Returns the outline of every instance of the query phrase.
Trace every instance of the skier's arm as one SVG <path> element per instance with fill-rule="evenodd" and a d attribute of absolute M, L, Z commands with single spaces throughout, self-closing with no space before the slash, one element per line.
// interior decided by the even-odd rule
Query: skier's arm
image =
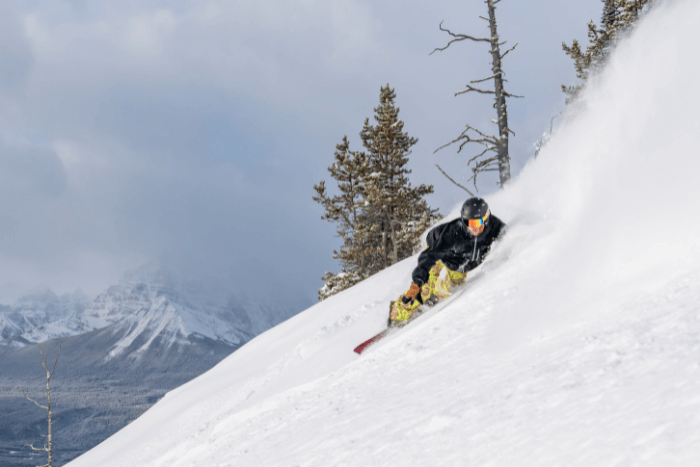
<path fill-rule="evenodd" d="M 442 238 L 448 229 L 448 224 L 443 224 L 432 229 L 428 234 L 426 239 L 428 246 L 418 257 L 418 263 L 412 274 L 413 283 L 422 286 L 428 279 L 430 270 L 435 264 L 439 260 L 444 256 L 439 249 Z"/>
<path fill-rule="evenodd" d="M 438 260 L 435 249 L 428 246 L 428 248 L 419 255 L 417 267 L 414 270 L 412 274 L 412 281 L 419 286 L 421 286 L 427 282 L 430 270 Z"/>

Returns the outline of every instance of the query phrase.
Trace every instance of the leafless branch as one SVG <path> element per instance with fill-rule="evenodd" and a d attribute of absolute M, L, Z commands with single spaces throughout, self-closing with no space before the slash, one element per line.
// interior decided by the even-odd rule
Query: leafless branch
<path fill-rule="evenodd" d="M 489 21 L 489 19 L 482 16 L 480 16 L 478 17 L 484 20 Z"/>
<path fill-rule="evenodd" d="M 25 445 L 31 448 L 31 449 L 35 451 L 48 452 L 48 448 L 46 446 L 43 448 L 37 448 L 33 446 L 33 443 L 29 444 L 27 444 Z"/>
<path fill-rule="evenodd" d="M 476 167 L 472 169 L 474 173 L 473 180 L 473 182 L 476 189 L 476 187 L 477 177 L 479 173 L 486 172 L 499 172 L 499 168 L 498 167 L 492 168 L 488 168 Z"/>
<path fill-rule="evenodd" d="M 466 144 L 474 142 L 480 144 L 486 145 L 482 140 L 478 140 L 466 139 L 459 147 L 457 153 L 460 153 L 463 148 Z M 491 151 L 495 151 L 495 146 L 487 146 L 487 147 L 484 152 Z"/>
<path fill-rule="evenodd" d="M 504 53 L 501 55 L 501 59 L 503 59 L 508 53 L 512 51 L 517 47 L 518 43 L 516 43 L 513 47 L 509 49 Z"/>
<path fill-rule="evenodd" d="M 454 180 L 437 164 L 435 164 L 436 166 L 443 174 L 445 176 L 452 182 L 459 187 L 466 191 L 472 196 L 475 196 L 472 192 Z"/>
<path fill-rule="evenodd" d="M 467 93 L 473 91 L 478 92 L 484 94 L 495 94 L 495 91 L 487 90 L 483 90 L 467 85 L 467 89 L 459 92 L 455 93 L 455 97 L 456 96 Z"/>
<path fill-rule="evenodd" d="M 487 146 L 487 150 L 493 150 L 493 146 L 498 144 L 496 136 L 486 135 L 480 131 L 474 128 L 467 124 L 467 128 L 461 133 L 459 137 L 435 150 L 434 154 L 440 150 L 450 145 L 462 140 L 465 140 L 460 146 L 457 152 L 459 153 L 466 144 L 471 143 L 476 143 L 481 144 Z M 475 139 L 471 138 L 468 134 L 468 130 L 473 130 L 481 136 L 481 138 Z"/>
<path fill-rule="evenodd" d="M 34 400 L 28 397 L 24 391 L 22 389 L 21 391 L 25 397 L 26 398 L 30 401 L 32 402 L 40 408 L 46 410 L 48 410 L 48 407 L 44 407 Z"/>
<path fill-rule="evenodd" d="M 498 158 L 499 157 L 495 156 L 481 161 L 477 161 L 473 170 L 480 171 L 484 171 L 491 170 L 489 167 L 496 165 L 498 161 Z"/>
<path fill-rule="evenodd" d="M 462 138 L 460 137 L 436 149 L 433 154 L 437 153 L 440 150 L 460 140 Z"/>
<path fill-rule="evenodd" d="M 444 31 L 451 35 L 454 39 L 450 40 L 446 46 L 442 48 L 436 48 L 428 55 L 432 55 L 436 51 L 443 51 L 449 47 L 452 43 L 465 40 L 470 40 L 478 42 L 490 42 L 491 40 L 487 38 L 476 38 L 468 35 L 460 34 L 454 34 L 449 30 L 442 27 L 443 21 L 439 25 L 440 30 Z"/>
<path fill-rule="evenodd" d="M 470 129 L 474 131 L 479 134 L 482 138 L 489 140 L 489 142 L 493 144 L 497 144 L 497 137 L 492 135 L 488 135 L 475 128 L 474 128 L 469 125 L 467 125 L 467 130 L 466 128 L 465 132 Z"/>
<path fill-rule="evenodd" d="M 480 166 L 489 164 L 498 160 L 498 155 L 496 155 L 484 160 L 477 163 L 477 167 L 481 167 Z M 485 150 L 480 154 L 471 158 L 468 162 L 468 166 L 470 164 L 480 157 L 484 155 L 487 151 Z"/>
<path fill-rule="evenodd" d="M 54 365 L 50 375 L 48 378 L 50 380 L 54 373 L 56 368 L 57 363 L 61 350 L 62 346 L 62 342 L 59 343 L 59 348 L 57 353 Z"/>
<path fill-rule="evenodd" d="M 502 72 L 500 72 L 498 73 L 493 75 L 489 77 L 480 80 L 476 80 L 469 82 L 472 84 L 479 83 L 487 81 L 491 79 L 493 79 L 502 74 Z"/>
<path fill-rule="evenodd" d="M 505 91 L 504 90 L 504 95 L 507 97 L 520 98 L 524 98 L 524 96 L 514 95 L 509 93 Z"/>
<path fill-rule="evenodd" d="M 481 157 L 488 152 L 493 150 L 493 148 L 486 148 L 483 152 L 471 158 L 467 163 L 467 165 L 468 165 L 475 160 Z M 490 160 L 498 157 L 496 156 L 495 156 L 488 160 Z"/>

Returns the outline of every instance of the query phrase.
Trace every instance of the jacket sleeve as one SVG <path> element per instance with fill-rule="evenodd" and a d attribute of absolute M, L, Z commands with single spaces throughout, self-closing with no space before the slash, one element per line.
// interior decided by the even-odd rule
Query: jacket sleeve
<path fill-rule="evenodd" d="M 428 234 L 426 239 L 428 246 L 418 257 L 418 264 L 412 274 L 412 281 L 420 286 L 426 283 L 429 277 L 429 271 L 441 257 L 439 248 L 443 238 L 448 230 L 448 224 L 443 224 L 432 229 Z"/>

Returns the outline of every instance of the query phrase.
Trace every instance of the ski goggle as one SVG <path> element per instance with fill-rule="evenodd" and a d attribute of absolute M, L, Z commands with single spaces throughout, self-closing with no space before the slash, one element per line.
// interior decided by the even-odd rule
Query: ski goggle
<path fill-rule="evenodd" d="M 480 218 L 472 219 L 462 219 L 464 223 L 468 230 L 475 231 L 479 231 L 483 229 L 485 223 L 489 216 L 488 212 L 486 215 Z"/>

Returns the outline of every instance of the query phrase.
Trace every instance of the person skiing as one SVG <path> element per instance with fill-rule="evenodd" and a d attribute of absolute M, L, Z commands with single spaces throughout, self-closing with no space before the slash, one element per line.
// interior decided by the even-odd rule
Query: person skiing
<path fill-rule="evenodd" d="M 418 264 L 412 274 L 412 283 L 409 289 L 392 304 L 389 319 L 389 326 L 400 324 L 408 320 L 423 303 L 433 307 L 439 300 L 450 297 L 452 288 L 462 284 L 466 279 L 468 271 L 473 270 L 483 262 L 493 243 L 505 230 L 505 224 L 490 212 L 488 205 L 484 199 L 475 197 L 467 200 L 462 206 L 460 218 L 433 228 L 427 235 L 427 248 L 419 255 Z M 440 277 L 443 268 L 447 269 L 445 277 Z"/>

